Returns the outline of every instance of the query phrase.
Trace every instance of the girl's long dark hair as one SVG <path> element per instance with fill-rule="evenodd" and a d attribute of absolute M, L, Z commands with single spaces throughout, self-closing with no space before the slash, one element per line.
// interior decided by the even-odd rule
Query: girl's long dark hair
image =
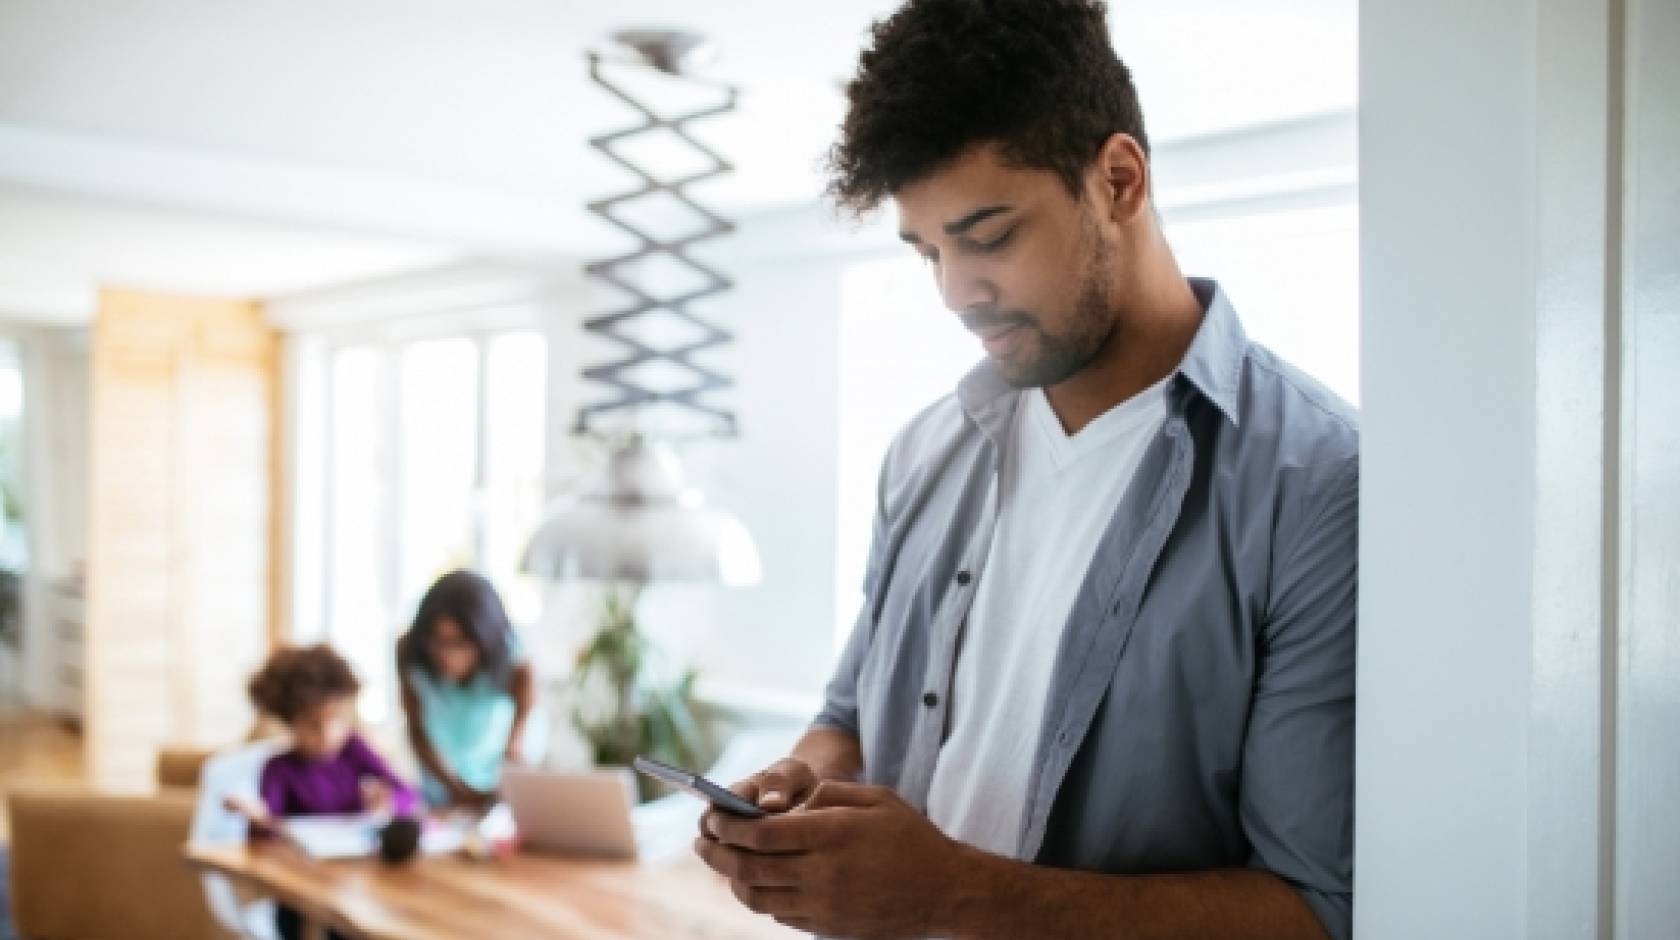
<path fill-rule="evenodd" d="M 511 651 L 512 627 L 499 596 L 488 580 L 473 571 L 458 570 L 438 578 L 420 601 L 411 628 L 397 641 L 397 666 L 404 675 L 417 668 L 436 679 L 437 672 L 429 654 L 429 639 L 439 618 L 448 617 L 458 623 L 479 652 L 479 669 L 498 683 L 505 682 L 512 668 Z"/>

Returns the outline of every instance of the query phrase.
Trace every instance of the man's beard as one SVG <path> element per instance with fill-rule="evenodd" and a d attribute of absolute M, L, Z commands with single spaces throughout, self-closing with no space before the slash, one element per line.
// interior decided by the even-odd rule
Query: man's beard
<path fill-rule="evenodd" d="M 1025 318 L 1020 328 L 1033 330 L 1037 340 L 1035 354 L 1019 361 L 993 360 L 1005 382 L 1017 388 L 1050 387 L 1066 381 L 1088 365 L 1108 341 L 1113 329 L 1106 256 L 1096 232 L 1087 229 L 1089 252 L 1080 291 L 1065 332 L 1053 336 L 1043 330 L 1036 318 Z"/>

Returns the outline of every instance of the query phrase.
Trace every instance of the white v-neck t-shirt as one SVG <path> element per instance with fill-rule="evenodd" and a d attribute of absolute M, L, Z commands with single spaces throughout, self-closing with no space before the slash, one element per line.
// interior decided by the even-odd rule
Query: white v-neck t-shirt
<path fill-rule="evenodd" d="M 1094 553 L 1137 469 L 1145 449 L 1165 420 L 1165 383 L 1159 383 L 1107 411 L 1070 438 L 1040 388 L 1022 395 L 1011 442 L 1000 469 L 998 522 L 961 641 L 950 702 L 950 729 L 937 758 L 927 804 L 929 818 L 951 837 L 998 855 L 1013 856 L 1019 851 L 1019 837 L 1048 689 L 1067 619 Z"/>

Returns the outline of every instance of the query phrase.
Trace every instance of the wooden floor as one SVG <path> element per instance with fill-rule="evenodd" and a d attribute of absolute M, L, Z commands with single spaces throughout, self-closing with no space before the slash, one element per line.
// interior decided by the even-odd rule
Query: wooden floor
<path fill-rule="evenodd" d="M 0 711 L 0 800 L 14 786 L 76 786 L 85 781 L 81 738 L 55 719 L 37 714 Z M 9 820 L 5 812 L 0 812 L 0 843 L 8 839 Z"/>

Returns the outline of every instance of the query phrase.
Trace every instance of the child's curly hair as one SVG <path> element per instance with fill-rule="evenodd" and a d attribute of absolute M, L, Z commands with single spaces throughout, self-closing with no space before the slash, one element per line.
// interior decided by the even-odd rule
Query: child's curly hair
<path fill-rule="evenodd" d="M 305 712 L 327 701 L 357 694 L 360 684 L 349 664 L 326 643 L 307 647 L 286 647 L 275 651 L 260 670 L 252 677 L 247 687 L 251 701 L 259 711 L 288 724 Z"/>

